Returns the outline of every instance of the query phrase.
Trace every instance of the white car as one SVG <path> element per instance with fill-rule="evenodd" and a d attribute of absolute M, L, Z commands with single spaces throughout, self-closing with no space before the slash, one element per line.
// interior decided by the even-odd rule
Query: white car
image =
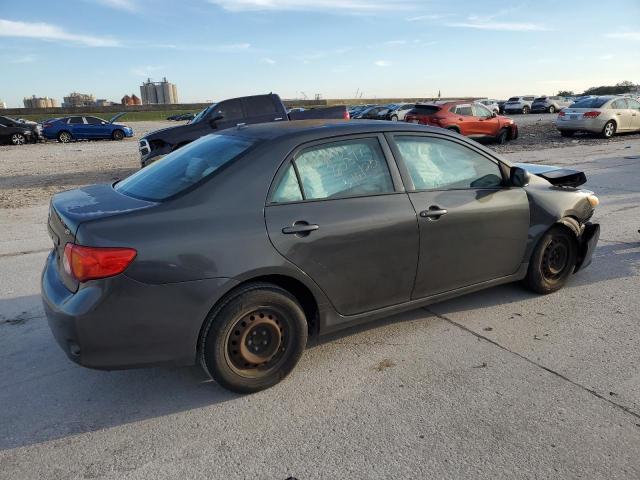
<path fill-rule="evenodd" d="M 483 100 L 479 100 L 476 102 L 480 103 L 485 106 L 490 110 L 495 113 L 498 114 L 500 113 L 500 108 L 498 102 L 498 100 L 492 99 L 481 99 Z"/>
<path fill-rule="evenodd" d="M 504 113 L 519 113 L 526 114 L 530 113 L 533 102 L 537 95 L 526 95 L 524 96 L 518 96 L 512 97 L 508 99 L 504 106 Z"/>
<path fill-rule="evenodd" d="M 415 104 L 401 104 L 396 106 L 388 111 L 386 115 L 389 120 L 394 121 L 404 121 L 407 113 L 415 107 Z"/>

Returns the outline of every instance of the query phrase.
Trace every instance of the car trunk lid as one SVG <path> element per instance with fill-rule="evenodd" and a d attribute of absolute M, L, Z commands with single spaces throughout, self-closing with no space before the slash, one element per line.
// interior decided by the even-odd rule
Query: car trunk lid
<path fill-rule="evenodd" d="M 128 213 L 154 206 L 156 203 L 135 198 L 116 192 L 111 184 L 100 184 L 58 193 L 51 199 L 48 221 L 48 231 L 53 243 L 54 254 L 60 277 L 67 288 L 71 291 L 76 291 L 79 283 L 66 272 L 63 266 L 64 250 L 67 243 L 76 243 L 76 236 L 80 225 L 85 222 Z"/>

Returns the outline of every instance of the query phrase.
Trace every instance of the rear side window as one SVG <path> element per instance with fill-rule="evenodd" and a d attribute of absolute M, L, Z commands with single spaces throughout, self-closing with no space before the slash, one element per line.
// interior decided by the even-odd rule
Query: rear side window
<path fill-rule="evenodd" d="M 215 135 L 211 134 L 191 143 L 173 152 L 160 160 L 137 172 L 118 183 L 114 187 L 116 191 L 139 199 L 154 201 L 162 201 L 194 186 L 206 178 L 214 174 L 218 169 L 232 161 L 245 152 L 254 142 L 253 140 L 226 135 Z"/>
<path fill-rule="evenodd" d="M 612 103 L 611 108 L 616 109 L 626 109 L 627 107 L 627 103 L 625 99 L 617 99 Z"/>
<path fill-rule="evenodd" d="M 433 105 L 416 105 L 410 113 L 413 113 L 421 115 L 432 115 L 436 113 L 441 110 L 441 107 Z"/>
<path fill-rule="evenodd" d="M 277 113 L 276 107 L 271 97 L 269 96 L 259 96 L 245 99 L 245 105 L 247 116 L 255 116 L 268 115 Z"/>
<path fill-rule="evenodd" d="M 232 121 L 240 119 L 244 117 L 241 100 L 239 99 L 235 99 L 222 102 L 216 106 L 213 116 L 222 116 L 222 121 Z"/>
<path fill-rule="evenodd" d="M 70 117 L 68 123 L 71 124 L 84 124 L 84 122 L 83 117 Z"/>
<path fill-rule="evenodd" d="M 287 202 L 301 200 L 316 200 L 391 193 L 394 189 L 386 160 L 377 138 L 365 138 L 330 143 L 304 149 L 298 155 L 281 180 L 272 197 L 272 202 Z M 301 186 L 295 174 L 296 169 L 300 180 Z"/>
<path fill-rule="evenodd" d="M 531 96 L 526 96 L 528 97 L 524 97 L 524 100 L 527 101 L 533 101 L 535 97 Z"/>
<path fill-rule="evenodd" d="M 496 163 L 468 148 L 451 141 L 427 137 L 397 136 L 395 140 L 402 158 L 407 168 L 416 190 L 444 189 L 499 188 L 502 184 L 502 177 L 499 167 Z"/>
<path fill-rule="evenodd" d="M 459 105 L 455 107 L 455 113 L 459 115 L 468 116 L 473 116 L 471 105 Z"/>
<path fill-rule="evenodd" d="M 521 99 L 518 97 L 512 97 L 507 101 L 518 101 Z"/>

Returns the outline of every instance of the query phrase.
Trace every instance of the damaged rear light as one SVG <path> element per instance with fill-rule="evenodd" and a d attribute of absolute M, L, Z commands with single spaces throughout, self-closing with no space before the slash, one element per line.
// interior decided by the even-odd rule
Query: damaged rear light
<path fill-rule="evenodd" d="M 80 282 L 83 282 L 94 279 L 106 278 L 120 274 L 127 268 L 137 255 L 136 250 L 131 248 L 116 248 L 90 247 L 67 243 L 64 250 L 63 261 L 63 267 L 66 273 Z"/>

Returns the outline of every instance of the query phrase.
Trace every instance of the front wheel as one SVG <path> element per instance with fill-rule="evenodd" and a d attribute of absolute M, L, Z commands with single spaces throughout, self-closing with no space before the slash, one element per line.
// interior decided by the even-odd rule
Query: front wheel
<path fill-rule="evenodd" d="M 554 106 L 550 106 L 549 109 L 549 113 L 552 114 L 556 112 L 556 110 Z"/>
<path fill-rule="evenodd" d="M 522 114 L 528 114 L 530 113 L 530 109 L 529 107 L 525 105 L 522 109 Z"/>
<path fill-rule="evenodd" d="M 575 267 L 577 256 L 577 242 L 572 233 L 562 227 L 553 227 L 543 236 L 536 247 L 530 260 L 528 271 L 524 282 L 527 287 L 535 292 L 542 294 L 547 294 L 557 291 L 564 286 Z"/>
<path fill-rule="evenodd" d="M 121 130 L 114 130 L 112 134 L 112 139 L 115 140 L 120 141 L 118 140 L 123 140 L 124 136 L 125 136 L 123 131 Z"/>
<path fill-rule="evenodd" d="M 19 133 L 15 133 L 11 135 L 11 143 L 14 145 L 22 145 L 26 143 L 26 138 L 23 134 Z"/>
<path fill-rule="evenodd" d="M 508 133 L 506 128 L 502 128 L 504 129 L 501 129 L 496 138 L 496 143 L 500 145 L 502 145 L 506 143 L 508 139 Z"/>
<path fill-rule="evenodd" d="M 252 283 L 233 293 L 224 300 L 209 315 L 202 337 L 200 348 L 200 363 L 215 381 L 225 388 L 238 393 L 253 393 L 270 387 L 278 383 L 290 373 L 298 362 L 305 348 L 308 334 L 308 328 L 304 311 L 296 299 L 288 292 L 275 285 L 264 283 Z"/>
<path fill-rule="evenodd" d="M 615 135 L 616 129 L 616 123 L 612 120 L 611 120 L 607 122 L 603 128 L 602 132 L 602 136 L 607 139 L 612 137 Z"/>

